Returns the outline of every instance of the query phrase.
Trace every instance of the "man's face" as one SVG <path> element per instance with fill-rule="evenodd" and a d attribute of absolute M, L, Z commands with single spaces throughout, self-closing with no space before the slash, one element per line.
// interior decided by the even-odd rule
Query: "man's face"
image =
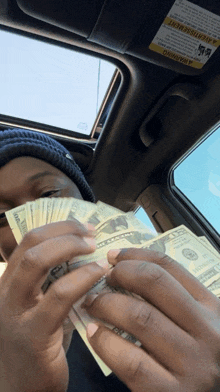
<path fill-rule="evenodd" d="M 62 172 L 48 163 L 38 159 L 30 157 L 20 157 L 14 159 L 0 169 L 0 252 L 5 261 L 7 261 L 17 244 L 10 228 L 4 215 L 5 212 L 29 201 L 33 201 L 42 197 L 74 197 L 80 199 L 82 199 L 81 193 L 75 184 Z"/>

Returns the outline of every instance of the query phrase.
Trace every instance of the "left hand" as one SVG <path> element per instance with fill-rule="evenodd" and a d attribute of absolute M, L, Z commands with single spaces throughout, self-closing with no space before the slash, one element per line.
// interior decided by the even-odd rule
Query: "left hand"
<path fill-rule="evenodd" d="M 109 253 L 109 262 L 115 265 L 108 279 L 108 283 L 114 286 L 119 286 L 141 296 L 145 302 L 119 293 L 109 293 L 101 294 L 96 297 L 87 298 L 86 310 L 93 316 L 108 322 L 134 335 L 143 344 L 140 348 L 122 338 L 101 324 L 91 325 L 88 331 L 88 339 L 96 352 L 121 380 L 125 382 L 129 389 L 135 392 L 216 392 L 220 390 L 220 300 L 210 292 L 194 277 L 178 263 L 162 253 L 138 249 L 123 250 L 117 255 L 115 251 Z"/>

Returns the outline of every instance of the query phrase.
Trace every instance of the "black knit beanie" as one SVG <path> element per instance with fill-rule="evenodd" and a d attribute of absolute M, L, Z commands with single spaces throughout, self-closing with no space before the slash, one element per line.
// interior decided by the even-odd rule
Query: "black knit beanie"
<path fill-rule="evenodd" d="M 76 184 L 80 191 L 84 200 L 94 202 L 94 195 L 85 178 L 81 170 L 72 157 L 69 151 L 61 144 L 52 138 L 42 133 L 29 131 L 22 129 L 10 129 L 8 130 L 0 131 L 0 168 L 16 157 L 29 156 L 43 160 L 54 166 L 65 174 Z"/>

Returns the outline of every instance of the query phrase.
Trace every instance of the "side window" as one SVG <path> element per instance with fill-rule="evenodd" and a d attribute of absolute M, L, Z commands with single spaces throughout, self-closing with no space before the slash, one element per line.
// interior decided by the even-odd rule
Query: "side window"
<path fill-rule="evenodd" d="M 147 226 L 153 233 L 153 234 L 157 234 L 157 232 L 150 219 L 143 208 L 141 207 L 139 208 L 138 208 L 135 214 L 135 216 Z"/>
<path fill-rule="evenodd" d="M 208 137 L 189 155 L 179 165 L 174 171 L 174 183 L 179 189 L 195 206 L 203 215 L 215 229 L 220 234 L 220 127 L 219 127 Z"/>

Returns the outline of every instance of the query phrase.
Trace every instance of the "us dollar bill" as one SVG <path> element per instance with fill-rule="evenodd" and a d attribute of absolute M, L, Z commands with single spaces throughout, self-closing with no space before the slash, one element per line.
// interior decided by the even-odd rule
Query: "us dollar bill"
<path fill-rule="evenodd" d="M 218 297 L 220 297 L 220 278 L 219 278 L 209 286 L 208 287 L 208 288 L 212 293 Z M 201 236 L 203 237 L 198 237 L 200 241 L 208 247 L 208 249 L 212 252 L 218 257 L 220 256 L 218 251 L 213 246 L 205 236 Z"/>
<path fill-rule="evenodd" d="M 91 260 L 86 258 L 86 256 L 81 256 L 79 260 L 75 259 L 71 262 L 66 262 L 53 268 L 47 278 L 42 287 L 43 293 L 47 290 L 50 284 L 66 273 L 85 264 L 94 260 L 101 266 L 109 267 L 106 255 L 108 250 L 120 243 L 120 246 L 133 246 L 136 244 L 142 244 L 141 239 L 146 241 L 147 238 L 152 238 L 153 235 L 147 227 L 137 220 L 131 212 L 127 214 L 117 209 L 100 202 L 95 204 L 76 199 L 59 199 L 40 199 L 33 203 L 29 203 L 23 208 L 18 211 L 11 210 L 9 215 L 14 218 L 16 213 L 24 220 L 28 222 L 26 230 L 21 230 L 19 223 L 19 219 L 17 219 L 17 224 L 13 222 L 16 227 L 15 232 L 19 233 L 16 238 L 21 239 L 27 231 L 46 223 L 62 220 L 69 220 L 76 219 L 82 222 L 92 223 L 97 228 L 97 249 L 95 257 Z M 80 307 L 80 304 L 72 309 L 69 316 L 75 324 L 75 326 L 89 348 L 89 346 L 86 336 L 86 326 L 91 318 L 85 317 L 85 313 L 77 313 Z M 126 339 L 132 341 L 136 344 L 139 344 L 136 339 L 124 331 L 120 331 L 113 326 L 108 326 L 112 329 Z M 110 371 L 96 355 L 95 357 L 106 376 Z M 100 291 L 107 289 L 106 283 L 103 287 L 103 281 L 100 281 L 98 285 L 95 285 L 96 289 Z"/>
<path fill-rule="evenodd" d="M 87 216 L 97 209 L 97 205 L 93 203 L 84 201 L 83 200 L 71 198 L 71 201 L 66 210 L 66 217 L 65 215 L 66 220 L 72 220 L 76 219 L 82 223 L 88 222 Z"/>
<path fill-rule="evenodd" d="M 184 226 L 181 226 L 152 239 L 139 244 L 133 231 L 132 243 L 132 247 L 146 248 L 161 252 L 166 254 L 181 264 L 195 276 L 211 291 L 215 294 L 219 292 L 220 284 L 219 272 L 220 270 L 220 259 L 218 253 L 211 250 L 213 249 L 206 243 L 200 243 L 199 239 Z M 102 257 L 102 260 L 101 264 L 104 265 L 106 261 L 106 252 L 111 248 L 115 246 L 117 241 L 117 248 L 128 247 L 125 243 L 128 232 L 126 232 L 125 239 L 121 235 L 111 236 L 110 239 L 111 246 L 108 241 L 101 242 L 97 244 L 98 252 L 94 252 L 94 257 L 92 261 L 95 261 L 96 256 L 99 264 Z M 82 331 L 84 328 L 84 335 L 86 332 L 86 327 L 90 322 L 94 321 L 81 306 L 84 298 L 81 298 L 73 307 L 78 318 L 78 328 Z M 126 333 L 126 331 L 119 330 L 113 326 L 107 324 L 108 327 L 126 339 L 130 340 L 134 343 L 138 345 L 139 343 L 135 338 Z M 103 278 L 99 284 L 95 286 L 95 291 L 100 293 L 108 291 L 113 292 L 118 290 L 107 286 Z M 122 291 L 123 294 L 134 295 L 134 294 Z M 93 287 L 90 292 L 94 291 Z M 129 239 L 131 234 L 129 233 Z"/>
<path fill-rule="evenodd" d="M 184 267 L 202 283 L 207 287 L 208 287 L 220 278 L 220 258 L 217 252 L 211 250 L 210 246 L 208 246 L 200 241 L 190 230 L 183 225 L 164 233 L 152 240 L 148 243 L 143 245 L 142 248 L 146 248 L 164 253 L 180 263 Z"/>
<path fill-rule="evenodd" d="M 148 229 L 140 231 L 134 230 L 124 230 L 120 232 L 115 232 L 115 233 L 105 237 L 105 239 L 99 240 L 99 237 L 96 242 L 96 250 L 94 253 L 86 255 L 75 257 L 73 261 L 69 262 L 69 266 L 70 270 L 77 268 L 88 263 L 95 262 L 102 267 L 106 268 L 108 265 L 107 255 L 108 251 L 112 249 L 127 248 L 131 248 L 135 247 L 139 248 L 150 239 L 154 236 L 151 232 L 150 234 Z"/>
<path fill-rule="evenodd" d="M 43 199 L 35 203 L 34 202 L 10 211 L 6 215 L 13 232 L 18 243 L 19 243 L 25 234 L 37 225 L 46 224 L 55 221 L 76 219 L 83 223 L 88 222 L 95 226 L 97 246 L 96 250 L 93 254 L 77 257 L 72 260 L 61 264 L 51 270 L 42 288 L 45 292 L 51 283 L 66 273 L 83 265 L 94 261 L 104 267 L 110 267 L 107 260 L 107 253 L 110 249 L 119 248 L 146 248 L 162 252 L 174 259 L 181 264 L 195 276 L 211 291 L 215 294 L 220 294 L 220 260 L 218 252 L 203 238 L 200 239 L 184 226 L 180 226 L 156 237 L 151 231 L 135 217 L 133 213 L 125 213 L 112 207 L 100 202 L 96 204 L 76 199 L 69 198 L 65 199 L 55 198 L 50 199 Z M 69 316 L 86 344 L 90 348 L 86 336 L 86 327 L 93 319 L 81 307 L 84 297 L 73 306 Z M 115 289 L 108 287 L 103 277 L 91 290 L 95 290 L 101 293 L 107 291 L 114 292 Z M 119 330 L 113 326 L 108 324 L 107 326 L 118 334 L 138 345 L 140 344 L 135 338 L 123 331 Z M 94 355 L 105 375 L 111 371 L 103 364 L 101 360 Z M 124 294 L 134 296 L 134 293 L 129 293 L 120 289 L 116 289 Z"/>
<path fill-rule="evenodd" d="M 220 257 L 220 255 L 216 248 L 213 247 L 213 246 L 208 239 L 204 236 L 199 236 L 201 237 L 197 237 L 202 244 L 206 246 L 211 252 L 216 254 L 217 257 Z"/>
<path fill-rule="evenodd" d="M 25 205 L 22 205 L 6 212 L 5 214 L 13 234 L 15 238 L 17 243 L 19 244 L 24 236 L 28 231 Z"/>

